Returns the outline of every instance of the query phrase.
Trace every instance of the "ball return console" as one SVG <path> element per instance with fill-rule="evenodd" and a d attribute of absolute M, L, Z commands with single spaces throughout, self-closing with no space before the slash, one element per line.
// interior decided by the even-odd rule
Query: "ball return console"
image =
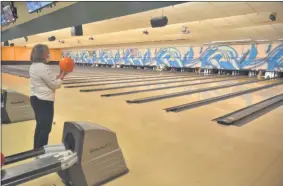
<path fill-rule="evenodd" d="M 117 140 L 116 134 L 108 129 L 94 124 L 79 122 L 65 122 L 63 134 L 63 144 L 45 146 L 39 149 L 24 152 L 4 158 L 4 165 L 10 164 L 24 160 L 34 158 L 34 160 L 8 168 L 2 169 L 1 182 L 3 186 L 13 186 L 56 172 L 58 173 L 62 180 L 66 185 L 79 186 L 93 186 L 100 185 L 125 174 L 128 172 L 127 166 Z"/>

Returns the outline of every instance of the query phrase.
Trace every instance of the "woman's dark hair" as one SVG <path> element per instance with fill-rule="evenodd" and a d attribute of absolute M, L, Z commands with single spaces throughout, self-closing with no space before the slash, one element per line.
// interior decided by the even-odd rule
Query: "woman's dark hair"
<path fill-rule="evenodd" d="M 47 45 L 39 44 L 38 44 L 34 46 L 31 53 L 30 59 L 32 63 L 45 63 L 46 61 L 46 57 L 43 56 L 45 55 L 43 54 L 48 53 L 49 49 Z"/>

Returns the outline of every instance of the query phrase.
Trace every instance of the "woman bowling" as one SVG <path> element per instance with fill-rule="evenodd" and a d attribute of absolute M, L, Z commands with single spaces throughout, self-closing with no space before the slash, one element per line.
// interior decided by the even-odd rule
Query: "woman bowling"
<path fill-rule="evenodd" d="M 62 81 L 67 73 L 61 70 L 60 74 L 56 77 L 52 72 L 51 65 L 48 65 L 50 59 L 50 55 L 48 46 L 39 44 L 34 46 L 32 50 L 30 59 L 32 63 L 29 70 L 30 78 L 30 101 L 34 111 L 36 120 L 36 127 L 34 137 L 34 149 L 39 148 L 48 144 L 49 133 L 51 132 L 53 120 L 54 110 L 55 90 L 61 88 Z"/>

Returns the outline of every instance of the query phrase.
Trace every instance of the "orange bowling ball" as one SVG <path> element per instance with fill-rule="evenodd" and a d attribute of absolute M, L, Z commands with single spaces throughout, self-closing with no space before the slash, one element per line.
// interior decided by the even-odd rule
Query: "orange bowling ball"
<path fill-rule="evenodd" d="M 64 57 L 59 63 L 60 69 L 65 72 L 72 72 L 75 66 L 75 64 L 73 60 L 74 59 L 72 59 L 68 57 Z"/>

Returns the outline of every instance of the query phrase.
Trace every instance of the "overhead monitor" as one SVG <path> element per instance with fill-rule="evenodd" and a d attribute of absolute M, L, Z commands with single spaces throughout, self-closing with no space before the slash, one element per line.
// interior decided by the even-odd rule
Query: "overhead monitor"
<path fill-rule="evenodd" d="M 12 10 L 13 7 L 10 5 L 5 5 L 7 6 L 3 7 L 3 11 L 1 17 L 1 23 L 2 21 L 2 15 L 4 15 L 4 18 L 6 22 L 6 24 L 8 24 L 15 21 L 16 19 L 16 18 Z"/>
<path fill-rule="evenodd" d="M 32 13 L 42 9 L 43 8 L 49 5 L 50 5 L 55 1 L 28 1 L 27 3 L 26 1 L 26 5 L 28 9 L 29 13 Z"/>
<path fill-rule="evenodd" d="M 7 25 L 7 24 L 4 14 L 1 14 L 1 24 L 2 26 Z"/>

